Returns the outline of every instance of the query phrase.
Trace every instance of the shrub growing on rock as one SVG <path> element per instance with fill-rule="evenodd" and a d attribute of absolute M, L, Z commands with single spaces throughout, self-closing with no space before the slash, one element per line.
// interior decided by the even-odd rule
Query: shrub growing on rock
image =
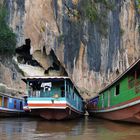
<path fill-rule="evenodd" d="M 4 6 L 0 5 L 0 54 L 9 55 L 14 54 L 15 50 L 16 42 L 16 37 L 15 32 L 14 34 L 11 28 L 10 28 L 6 22 L 6 14 L 7 14 L 6 10 Z"/>

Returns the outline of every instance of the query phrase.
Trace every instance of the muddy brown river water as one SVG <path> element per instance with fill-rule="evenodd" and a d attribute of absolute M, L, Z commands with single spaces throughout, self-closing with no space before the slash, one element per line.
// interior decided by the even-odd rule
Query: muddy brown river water
<path fill-rule="evenodd" d="M 135 124 L 117 123 L 109 121 L 98 119 L 93 119 L 86 117 L 79 120 L 61 121 L 56 122 L 54 121 L 50 122 L 39 118 L 4 118 L 6 119 L 1 118 L 0 121 L 0 140 L 140 140 L 140 125 Z"/>

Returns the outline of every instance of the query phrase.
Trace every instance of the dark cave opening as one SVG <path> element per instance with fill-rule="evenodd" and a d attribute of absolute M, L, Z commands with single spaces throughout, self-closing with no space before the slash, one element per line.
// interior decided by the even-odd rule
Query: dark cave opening
<path fill-rule="evenodd" d="M 44 45 L 43 47 L 43 53 L 47 54 L 46 53 L 46 49 Z"/>
<path fill-rule="evenodd" d="M 16 50 L 15 50 L 18 55 L 17 58 L 18 62 L 24 64 L 28 64 L 34 66 L 40 66 L 40 64 L 35 60 L 33 60 L 32 55 L 30 53 L 31 46 L 31 42 L 30 38 L 26 39 L 25 40 L 25 44 L 24 44 L 20 47 L 16 48 Z"/>
<path fill-rule="evenodd" d="M 31 40 L 29 39 L 25 39 L 25 44 L 24 44 L 20 47 L 16 48 L 16 53 L 23 55 L 26 55 L 24 54 L 29 55 L 30 55 L 31 44 Z"/>
<path fill-rule="evenodd" d="M 29 38 L 25 40 L 25 44 L 24 44 L 21 46 L 17 48 L 16 49 L 17 59 L 20 64 L 27 64 L 33 66 L 37 66 L 42 67 L 40 63 L 35 60 L 34 59 L 31 53 L 30 52 L 31 46 L 31 42 L 30 38 Z M 55 54 L 54 50 L 52 48 L 51 50 L 49 54 L 49 55 L 46 54 L 46 49 L 44 45 L 43 48 L 43 54 L 44 52 L 46 56 L 49 56 L 47 57 L 49 58 L 51 63 L 50 65 L 44 72 L 45 75 L 50 75 L 50 73 L 54 73 L 59 75 L 60 76 L 68 76 L 68 75 L 65 69 L 60 62 Z"/>
<path fill-rule="evenodd" d="M 57 71 L 61 71 L 61 75 L 65 76 L 69 76 L 68 75 L 64 68 L 61 64 L 59 60 L 57 58 L 53 50 L 51 48 L 50 54 L 49 54 L 53 61 L 52 63 L 52 67 L 51 65 L 46 71 L 45 69 L 44 74 L 49 74 L 50 71 L 55 71 L 53 70 Z"/>

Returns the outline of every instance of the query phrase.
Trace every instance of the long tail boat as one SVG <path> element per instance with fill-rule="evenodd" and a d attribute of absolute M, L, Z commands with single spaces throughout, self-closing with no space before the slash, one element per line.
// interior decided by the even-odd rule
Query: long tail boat
<path fill-rule="evenodd" d="M 25 114 L 25 113 L 23 109 L 24 100 L 21 98 L 15 97 L 11 95 L 4 93 L 0 92 L 0 117 L 6 117 L 21 116 Z"/>
<path fill-rule="evenodd" d="M 115 80 L 109 85 L 99 92 L 96 97 L 94 97 L 87 101 L 87 109 L 89 113 L 89 115 L 96 117 L 104 118 L 106 119 L 120 121 L 124 121 L 131 122 L 140 123 L 140 59 L 134 63 L 123 73 Z"/>
<path fill-rule="evenodd" d="M 48 120 L 55 120 L 70 119 L 83 116 L 85 112 L 84 107 L 84 103 L 83 99 L 69 77 L 26 77 L 22 80 L 26 83 L 27 87 L 27 96 L 25 96 L 25 101 L 24 110 L 30 114 L 34 116 L 40 116 Z"/>

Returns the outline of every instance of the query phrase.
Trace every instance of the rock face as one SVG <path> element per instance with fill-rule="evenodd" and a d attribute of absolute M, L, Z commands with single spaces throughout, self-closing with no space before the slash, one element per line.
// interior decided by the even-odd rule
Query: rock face
<path fill-rule="evenodd" d="M 32 56 L 32 60 L 36 60 L 39 64 L 41 69 L 43 70 L 42 74 L 47 75 L 66 75 L 70 76 L 76 85 L 80 90 L 82 94 L 82 92 L 92 96 L 98 91 L 106 85 L 110 83 L 114 78 L 120 74 L 140 56 L 140 50 L 139 43 L 140 45 L 139 22 L 139 15 L 137 7 L 135 0 L 114 0 L 114 7 L 112 10 L 108 11 L 106 19 L 108 24 L 106 28 L 107 32 L 105 36 L 100 33 L 101 28 L 97 22 L 91 22 L 87 19 L 83 19 L 80 15 L 77 9 L 80 9 L 82 0 L 22 0 L 23 1 L 15 0 L 4 0 L 8 11 L 7 21 L 16 33 L 18 42 L 17 47 L 19 47 L 25 44 L 25 39 L 31 39 L 31 48 L 30 52 Z M 32 74 L 26 71 L 27 76 Z M 28 68 L 30 72 L 30 65 Z M 22 68 L 24 69 L 24 65 Z"/>
<path fill-rule="evenodd" d="M 25 84 L 21 81 L 21 76 L 22 76 L 20 72 L 22 72 L 17 68 L 19 67 L 15 64 L 14 60 L 11 59 L 11 57 L 7 58 L 9 57 L 5 58 L 4 56 L 0 56 L 0 83 L 2 83 L 7 87 L 6 89 L 8 88 L 9 86 L 9 92 L 11 94 L 11 93 L 15 93 L 16 90 L 17 93 L 21 92 L 19 93 L 24 93 L 25 88 Z M 4 92 L 2 89 L 1 85 L 0 88 L 0 92 Z M 7 92 L 8 92 L 7 90 L 4 91 Z"/>

